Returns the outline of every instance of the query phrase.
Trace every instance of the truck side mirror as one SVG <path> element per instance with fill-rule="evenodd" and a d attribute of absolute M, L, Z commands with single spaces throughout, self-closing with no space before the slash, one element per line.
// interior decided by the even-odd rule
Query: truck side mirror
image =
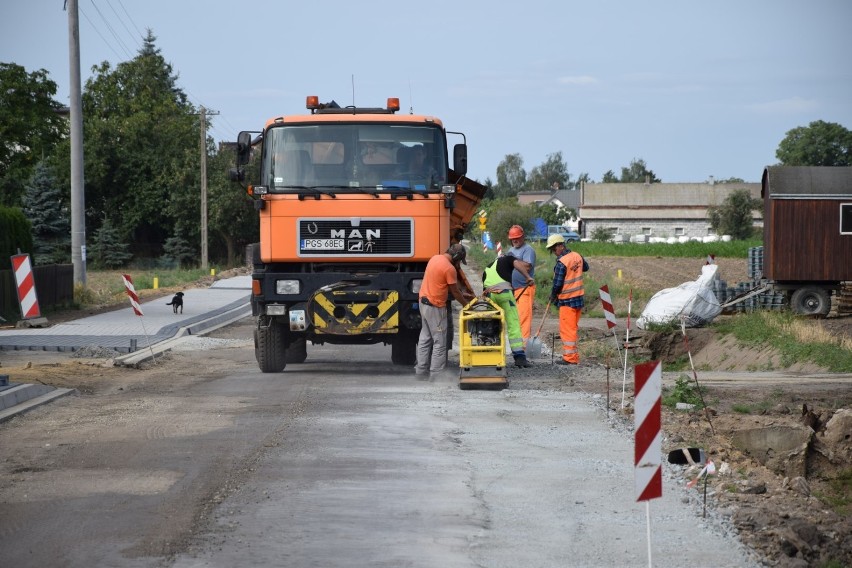
<path fill-rule="evenodd" d="M 467 171 L 467 149 L 466 144 L 455 144 L 453 150 L 453 171 L 460 176 L 464 176 Z"/>
<path fill-rule="evenodd" d="M 239 133 L 237 140 L 237 166 L 242 166 L 249 163 L 251 148 L 251 132 L 243 131 Z"/>

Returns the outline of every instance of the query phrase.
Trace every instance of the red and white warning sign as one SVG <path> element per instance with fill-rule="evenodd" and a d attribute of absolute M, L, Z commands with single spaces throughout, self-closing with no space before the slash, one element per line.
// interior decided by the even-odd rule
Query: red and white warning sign
<path fill-rule="evenodd" d="M 600 298 L 606 321 L 608 328 L 611 329 L 617 325 L 617 322 L 610 294 L 607 285 L 603 285 L 600 289 Z"/>
<path fill-rule="evenodd" d="M 41 316 L 38 301 L 30 257 L 28 254 L 18 254 L 11 257 L 12 264 L 16 283 L 19 302 L 23 319 L 36 318 Z"/>
<path fill-rule="evenodd" d="M 660 361 L 652 361 L 634 366 L 635 388 L 635 487 L 638 502 L 662 497 L 661 446 L 661 369 Z"/>
<path fill-rule="evenodd" d="M 134 287 L 131 277 L 127 273 L 122 275 L 123 282 L 130 300 L 134 313 L 139 316 L 144 316 L 142 311 L 139 303 L 139 299 Z"/>

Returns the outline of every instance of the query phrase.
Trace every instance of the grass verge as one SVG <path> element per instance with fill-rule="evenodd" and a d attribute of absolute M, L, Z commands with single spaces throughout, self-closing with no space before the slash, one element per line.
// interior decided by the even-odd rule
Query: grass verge
<path fill-rule="evenodd" d="M 789 312 L 758 311 L 752 313 L 742 314 L 713 325 L 721 334 L 730 334 L 741 344 L 754 347 L 769 346 L 775 348 L 780 354 L 782 366 L 788 367 L 796 362 L 806 361 L 815 363 L 833 373 L 845 373 L 852 372 L 852 338 L 835 336 L 824 328 L 818 320 L 803 319 Z"/>

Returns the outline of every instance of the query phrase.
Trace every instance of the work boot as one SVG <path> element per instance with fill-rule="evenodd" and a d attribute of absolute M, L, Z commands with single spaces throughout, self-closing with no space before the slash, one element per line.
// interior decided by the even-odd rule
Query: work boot
<path fill-rule="evenodd" d="M 514 355 L 515 367 L 525 368 L 533 366 L 527 359 L 525 355 Z"/>

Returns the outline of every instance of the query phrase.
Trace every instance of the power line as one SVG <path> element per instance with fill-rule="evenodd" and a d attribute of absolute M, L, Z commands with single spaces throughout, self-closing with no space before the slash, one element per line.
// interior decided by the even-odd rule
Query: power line
<path fill-rule="evenodd" d="M 105 44 L 116 56 L 119 61 L 121 56 L 106 39 L 100 32 L 98 28 L 94 24 L 82 8 L 78 6 L 79 11 L 80 11 L 93 29 L 97 34 L 102 39 Z"/>
<path fill-rule="evenodd" d="M 111 3 L 107 0 L 108 5 L 124 29 L 127 33 L 130 38 L 134 37 L 134 35 L 124 22 L 122 18 Z M 140 35 L 137 41 L 133 42 L 138 49 L 140 46 L 140 41 L 142 40 L 142 36 Z"/>
<path fill-rule="evenodd" d="M 93 0 L 89 0 L 103 21 L 109 31 L 125 52 L 128 59 L 132 59 L 132 55 L 130 51 L 118 35 L 114 30 L 101 11 L 97 6 Z"/>
<path fill-rule="evenodd" d="M 139 36 L 144 38 L 146 36 L 139 29 L 135 22 L 126 9 L 121 1 L 122 0 L 117 0 L 122 9 L 127 16 L 134 28 L 137 32 Z"/>

